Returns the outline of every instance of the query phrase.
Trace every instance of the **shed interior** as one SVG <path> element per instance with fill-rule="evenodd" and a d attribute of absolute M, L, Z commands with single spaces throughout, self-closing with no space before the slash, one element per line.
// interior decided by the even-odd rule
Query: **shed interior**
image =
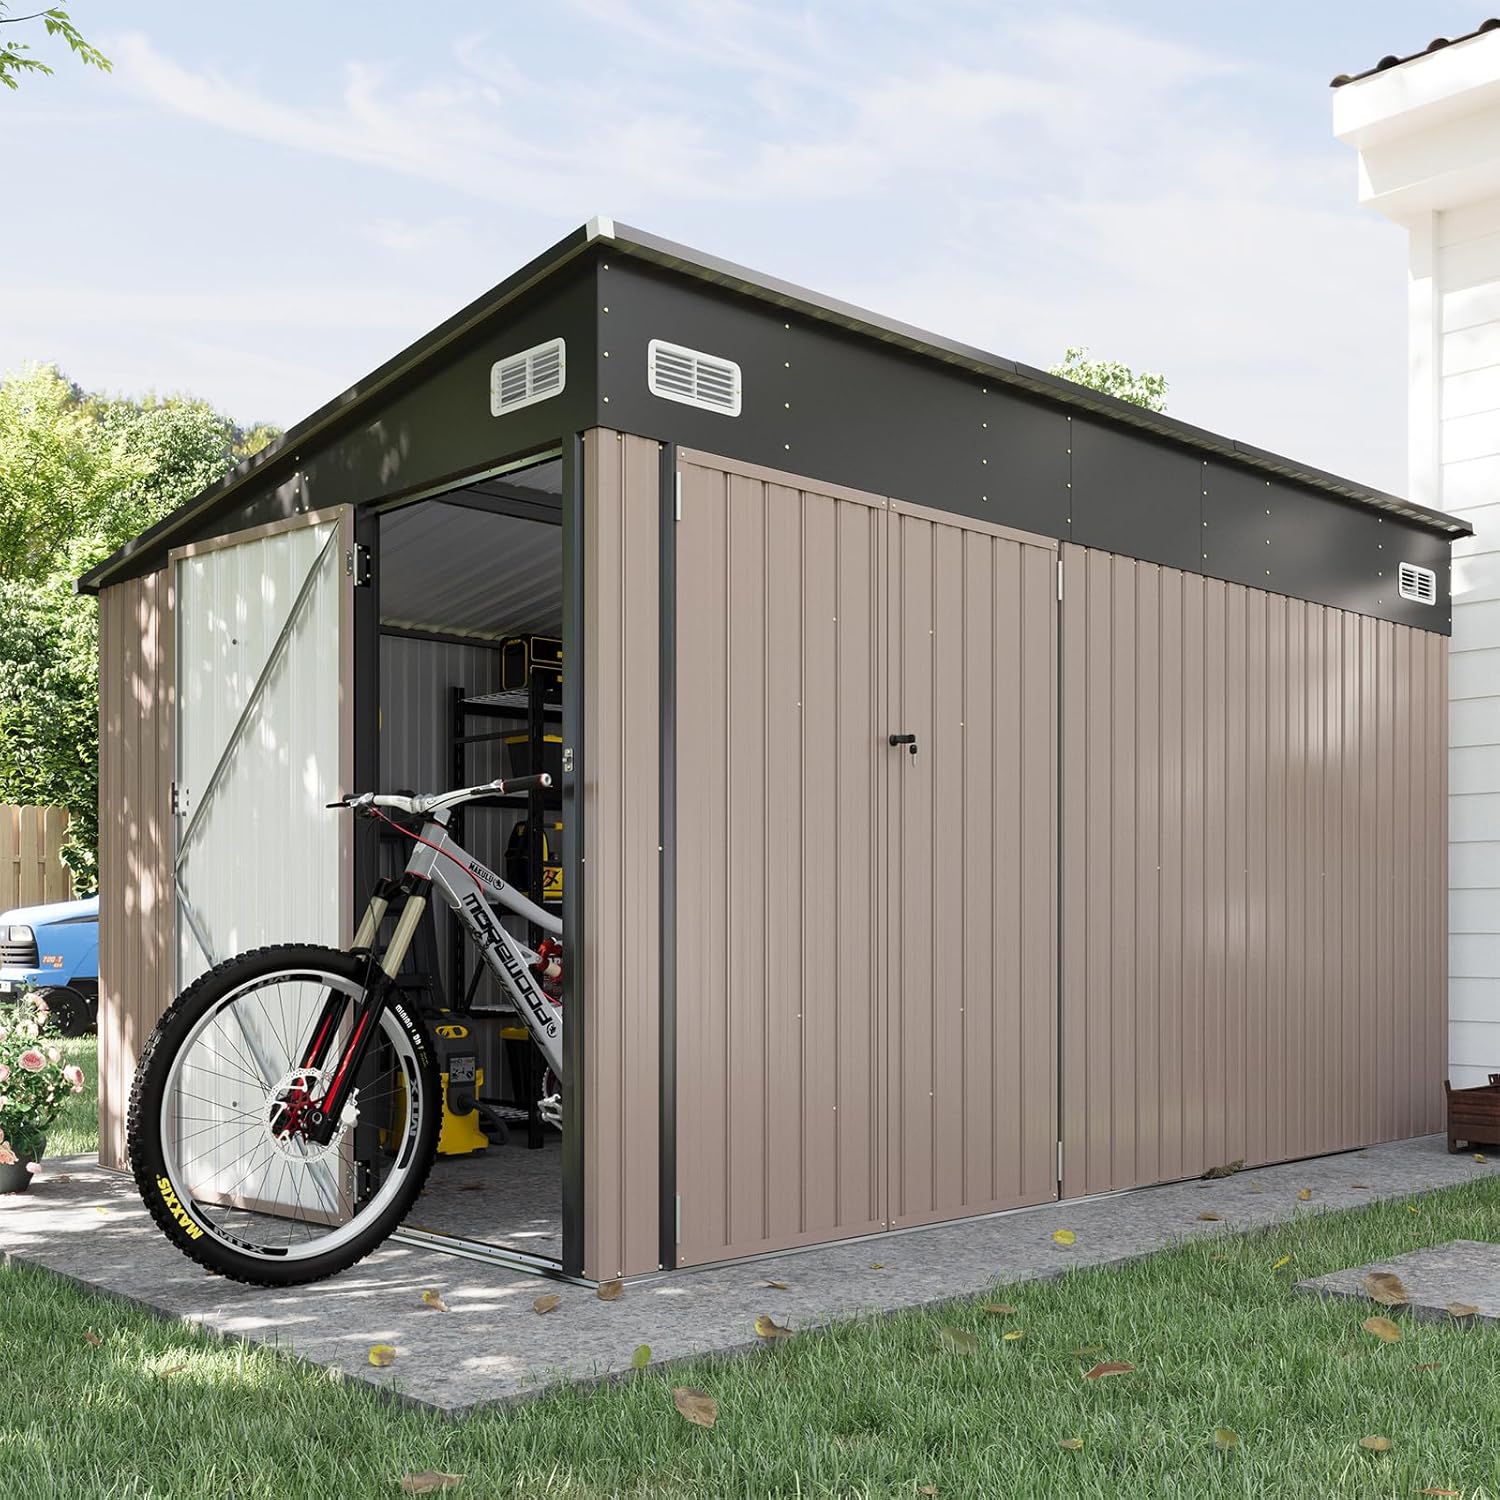
<path fill-rule="evenodd" d="M 381 513 L 375 562 L 379 613 L 380 789 L 434 791 L 527 772 L 540 748 L 544 769 L 560 754 L 562 613 L 561 460 L 554 454 L 499 477 L 484 479 Z M 504 993 L 471 952 L 459 949 L 457 925 L 442 903 L 434 903 L 404 968 L 402 986 L 427 1015 L 446 1075 L 455 1059 L 474 1059 L 477 1108 L 467 1112 L 450 1096 L 437 1162 L 407 1226 L 555 1261 L 562 1259 L 561 1139 L 533 1110 L 543 1086 L 541 1058 Z M 463 809 L 452 829 L 465 849 L 526 894 L 558 903 L 560 791 L 540 797 L 544 837 L 540 849 L 528 837 L 535 806 L 525 795 L 500 798 Z M 380 874 L 399 875 L 410 847 L 402 833 L 380 828 Z M 506 927 L 534 948 L 542 934 L 507 916 Z"/>

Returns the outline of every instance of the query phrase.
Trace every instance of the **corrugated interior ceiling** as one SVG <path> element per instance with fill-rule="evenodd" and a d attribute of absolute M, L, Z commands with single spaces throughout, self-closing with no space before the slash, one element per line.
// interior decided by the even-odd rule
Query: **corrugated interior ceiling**
<path fill-rule="evenodd" d="M 517 634 L 562 635 L 561 526 L 482 507 L 518 503 L 543 510 L 560 495 L 560 461 L 554 459 L 524 472 L 390 512 L 381 517 L 380 617 L 382 625 L 491 639 Z"/>

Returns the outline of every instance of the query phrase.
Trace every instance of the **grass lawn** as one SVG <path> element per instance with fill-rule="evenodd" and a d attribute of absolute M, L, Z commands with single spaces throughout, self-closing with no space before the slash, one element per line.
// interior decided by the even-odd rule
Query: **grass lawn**
<path fill-rule="evenodd" d="M 400 1494 L 401 1477 L 431 1468 L 467 1476 L 456 1497 L 632 1495 L 714 1497 L 780 1495 L 1004 1497 L 1410 1496 L 1430 1490 L 1500 1496 L 1500 1328 L 1403 1323 L 1402 1341 L 1385 1345 L 1360 1328 L 1375 1306 L 1314 1300 L 1291 1291 L 1292 1280 L 1455 1238 L 1495 1239 L 1500 1232 L 1500 1179 L 1423 1197 L 1325 1216 L 1249 1235 L 1213 1237 L 1115 1271 L 1079 1271 L 1051 1285 L 998 1286 L 991 1297 L 929 1313 L 907 1313 L 780 1341 L 755 1357 L 645 1373 L 602 1391 L 565 1393 L 455 1424 L 383 1403 L 362 1387 L 274 1356 L 202 1336 L 21 1267 L 0 1272 L 0 1456 L 4 1493 L 22 1496 L 360 1497 Z M 718 1400 L 718 1423 L 711 1431 L 684 1423 L 672 1405 L 673 1385 L 697 1385 Z M 1128 1361 L 1135 1373 L 1089 1381 L 1083 1373 L 1099 1361 Z M 484 1350 L 485 1330 L 454 1323 L 455 1359 L 466 1333 Z M 1212 1434 L 1222 1426 L 1238 1433 L 1237 1446 L 1218 1452 Z M 979 1347 L 966 1353 L 943 1329 L 970 1330 Z M 1390 1438 L 1388 1453 L 1361 1449 L 1365 1435 Z M 1015 1304 L 1014 1315 L 986 1314 L 983 1300 Z"/>
<path fill-rule="evenodd" d="M 64 1156 L 96 1151 L 98 1147 L 97 1072 L 98 1037 L 90 1035 L 84 1037 L 64 1039 L 60 1044 L 68 1062 L 75 1063 L 83 1068 L 85 1079 L 84 1092 L 78 1096 L 69 1096 L 63 1110 L 49 1131 L 46 1155 L 51 1156 Z"/>

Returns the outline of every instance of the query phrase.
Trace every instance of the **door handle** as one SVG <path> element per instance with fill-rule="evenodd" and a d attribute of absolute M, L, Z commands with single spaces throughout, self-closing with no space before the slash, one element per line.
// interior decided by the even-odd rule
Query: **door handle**
<path fill-rule="evenodd" d="M 912 757 L 918 753 L 917 735 L 910 733 L 891 733 L 888 738 L 890 747 L 907 746 Z"/>

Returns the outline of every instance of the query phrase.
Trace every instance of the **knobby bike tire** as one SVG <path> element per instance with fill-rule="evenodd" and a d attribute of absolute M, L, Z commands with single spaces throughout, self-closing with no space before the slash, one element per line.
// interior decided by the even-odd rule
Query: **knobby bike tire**
<path fill-rule="evenodd" d="M 127 1155 L 140 1194 L 158 1227 L 184 1254 L 209 1269 L 241 1282 L 271 1286 L 303 1284 L 326 1278 L 350 1267 L 379 1247 L 410 1211 L 433 1165 L 441 1122 L 440 1087 L 435 1048 L 421 1019 L 406 1005 L 388 1004 L 383 1014 L 393 1019 L 412 1046 L 420 1083 L 416 1142 L 406 1180 L 382 1211 L 369 1210 L 367 1227 L 336 1249 L 292 1261 L 234 1250 L 217 1239 L 210 1220 L 173 1190 L 160 1126 L 163 1097 L 176 1055 L 209 1009 L 253 980 L 314 968 L 362 984 L 370 970 L 368 957 L 316 945 L 284 944 L 248 951 L 215 966 L 180 994 L 158 1021 L 141 1054 L 132 1089 L 127 1124 Z"/>

